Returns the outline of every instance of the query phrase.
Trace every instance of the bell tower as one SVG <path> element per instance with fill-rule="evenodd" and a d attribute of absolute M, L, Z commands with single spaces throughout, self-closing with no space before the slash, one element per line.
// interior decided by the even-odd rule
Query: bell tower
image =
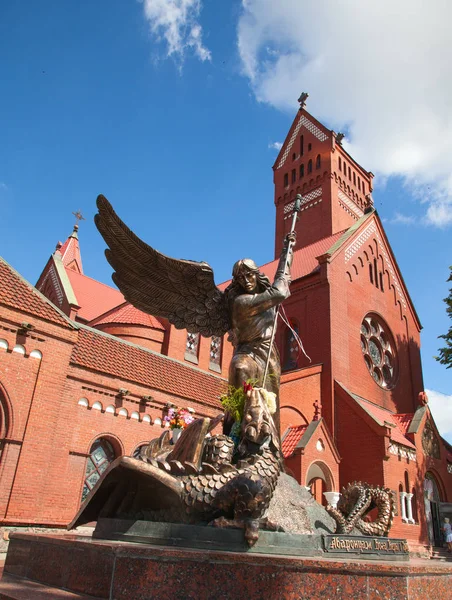
<path fill-rule="evenodd" d="M 303 200 L 296 228 L 297 234 L 297 250 L 350 227 L 364 214 L 366 207 L 372 204 L 371 194 L 373 174 L 362 168 L 346 151 L 342 145 L 344 135 L 327 129 L 308 112 L 305 107 L 308 94 L 303 92 L 299 99 L 300 107 L 285 140 L 273 167 L 274 175 L 276 216 L 275 259 L 279 256 L 284 238 L 290 227 L 290 220 L 296 195 L 301 193 Z"/>

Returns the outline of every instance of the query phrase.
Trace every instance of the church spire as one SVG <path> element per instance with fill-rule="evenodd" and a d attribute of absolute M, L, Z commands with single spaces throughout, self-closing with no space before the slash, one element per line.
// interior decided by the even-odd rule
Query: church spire
<path fill-rule="evenodd" d="M 79 228 L 78 221 L 85 220 L 80 211 L 71 213 L 76 217 L 76 223 L 70 236 L 69 236 L 64 244 L 58 243 L 56 249 L 61 255 L 64 266 L 77 272 L 83 274 L 83 270 L 80 250 L 78 236 L 78 230 Z"/>

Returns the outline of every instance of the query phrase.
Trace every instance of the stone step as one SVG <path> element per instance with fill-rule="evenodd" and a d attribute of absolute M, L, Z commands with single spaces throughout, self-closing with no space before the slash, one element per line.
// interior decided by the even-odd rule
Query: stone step
<path fill-rule="evenodd" d="M 100 598 L 72 592 L 41 584 L 30 580 L 24 579 L 5 573 L 0 581 L 0 600 L 92 600 L 101 600 Z"/>

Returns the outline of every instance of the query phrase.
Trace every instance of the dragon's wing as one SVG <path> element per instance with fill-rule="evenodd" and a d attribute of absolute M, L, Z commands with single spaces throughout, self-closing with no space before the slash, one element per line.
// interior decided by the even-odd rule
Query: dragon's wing
<path fill-rule="evenodd" d="M 98 213 L 95 217 L 96 225 L 109 247 L 106 251 L 107 260 L 114 269 L 113 280 L 129 302 L 144 312 L 166 318 L 179 329 L 185 328 L 192 333 L 198 332 L 207 337 L 214 335 L 221 336 L 230 329 L 229 314 L 224 295 L 215 285 L 212 268 L 206 263 L 170 258 L 160 253 L 140 240 L 119 218 L 106 198 L 100 194 L 97 199 Z"/>

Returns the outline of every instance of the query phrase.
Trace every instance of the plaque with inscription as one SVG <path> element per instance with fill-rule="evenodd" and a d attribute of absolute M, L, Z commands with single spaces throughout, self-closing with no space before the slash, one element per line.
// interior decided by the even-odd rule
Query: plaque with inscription
<path fill-rule="evenodd" d="M 336 553 L 357 554 L 399 555 L 408 555 L 409 551 L 407 542 L 403 539 L 395 539 L 380 537 L 362 536 L 332 535 L 324 536 L 324 548 L 326 552 Z"/>

